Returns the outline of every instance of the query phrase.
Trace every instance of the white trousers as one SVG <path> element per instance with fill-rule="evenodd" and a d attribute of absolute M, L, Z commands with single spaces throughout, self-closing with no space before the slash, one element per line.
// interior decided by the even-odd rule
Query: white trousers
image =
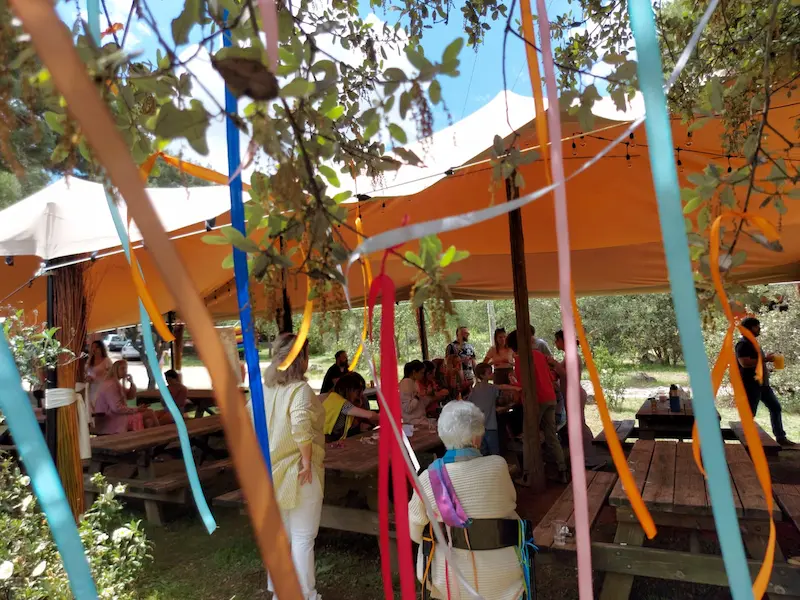
<path fill-rule="evenodd" d="M 300 495 L 298 507 L 288 510 L 281 510 L 283 524 L 290 542 L 292 558 L 302 591 L 304 600 L 322 600 L 316 590 L 314 543 L 319 529 L 323 499 L 322 482 L 315 476 L 311 483 L 300 486 Z M 275 592 L 270 578 L 269 583 L 269 590 Z M 276 595 L 274 600 L 279 600 Z"/>

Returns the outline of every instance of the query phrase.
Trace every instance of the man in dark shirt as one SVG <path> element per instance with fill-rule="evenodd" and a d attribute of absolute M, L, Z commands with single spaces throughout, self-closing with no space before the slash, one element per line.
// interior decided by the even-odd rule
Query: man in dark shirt
<path fill-rule="evenodd" d="M 755 416 L 759 402 L 763 403 L 769 411 L 773 433 L 778 443 L 782 446 L 794 446 L 795 444 L 787 439 L 782 423 L 782 412 L 780 403 L 769 383 L 769 373 L 766 367 L 766 363 L 775 361 L 772 353 L 765 355 L 762 349 L 758 348 L 749 340 L 743 336 L 736 345 L 735 351 L 739 369 L 752 413 Z M 757 338 L 760 334 L 760 322 L 754 316 L 743 319 L 741 325 L 748 330 Z M 759 356 L 759 350 L 763 363 L 763 381 L 759 382 L 756 378 L 756 372 Z"/>
<path fill-rule="evenodd" d="M 445 356 L 457 355 L 460 359 L 462 364 L 465 379 L 472 385 L 475 379 L 474 368 L 477 364 L 475 351 L 473 345 L 468 342 L 470 335 L 469 328 L 461 326 L 456 329 L 456 339 L 446 347 Z"/>
<path fill-rule="evenodd" d="M 322 394 L 329 393 L 333 388 L 338 379 L 348 372 L 348 357 L 345 350 L 339 350 L 335 355 L 335 362 L 328 370 L 325 375 L 320 392 Z"/>

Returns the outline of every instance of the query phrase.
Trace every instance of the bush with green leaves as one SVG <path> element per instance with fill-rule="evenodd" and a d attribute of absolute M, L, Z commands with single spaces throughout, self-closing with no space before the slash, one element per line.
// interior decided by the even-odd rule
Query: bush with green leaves
<path fill-rule="evenodd" d="M 73 598 L 67 576 L 44 514 L 39 509 L 30 484 L 30 478 L 22 473 L 16 463 L 9 456 L 0 454 L 0 597 L 4 600 L 69 600 Z M 121 490 L 105 483 L 99 474 L 94 480 L 95 485 L 104 490 L 78 524 L 80 534 L 101 599 L 133 600 L 136 582 L 151 559 L 151 545 L 138 522 L 126 521 L 116 496 Z"/>
<path fill-rule="evenodd" d="M 600 379 L 608 406 L 613 410 L 621 408 L 624 398 L 625 391 L 627 387 L 627 376 L 625 372 L 623 363 L 603 346 L 599 346 L 594 349 L 593 356 L 599 372 Z"/>

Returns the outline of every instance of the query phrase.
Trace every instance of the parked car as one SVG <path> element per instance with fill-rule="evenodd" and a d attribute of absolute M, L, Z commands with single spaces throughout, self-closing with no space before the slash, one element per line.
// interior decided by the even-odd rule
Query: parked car
<path fill-rule="evenodd" d="M 122 348 L 121 353 L 123 359 L 128 360 L 140 360 L 140 356 L 139 352 L 130 341 L 127 341 Z"/>
<path fill-rule="evenodd" d="M 126 338 L 121 335 L 117 334 L 109 334 L 104 340 L 105 345 L 108 350 L 117 352 L 122 350 L 125 345 L 127 341 Z"/>

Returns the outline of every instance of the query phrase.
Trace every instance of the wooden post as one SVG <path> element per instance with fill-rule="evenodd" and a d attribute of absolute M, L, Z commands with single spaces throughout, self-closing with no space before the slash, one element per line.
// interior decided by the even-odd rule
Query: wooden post
<path fill-rule="evenodd" d="M 537 398 L 535 371 L 533 363 L 532 342 L 530 331 L 530 322 L 523 229 L 520 209 L 508 213 L 510 239 L 514 297 L 518 346 L 518 357 L 523 395 L 523 483 L 535 490 L 542 490 L 546 487 L 539 432 L 539 408 Z M 513 182 L 515 173 L 505 180 L 507 201 L 511 201 L 519 197 L 519 190 Z"/>
<path fill-rule="evenodd" d="M 423 360 L 429 360 L 429 351 L 425 318 L 424 306 L 420 306 L 417 310 L 417 319 L 419 339 L 420 343 Z"/>
<path fill-rule="evenodd" d="M 489 300 L 487 303 L 487 312 L 489 328 L 489 336 L 490 346 L 494 345 L 494 334 L 496 327 L 496 318 L 493 300 Z"/>
<path fill-rule="evenodd" d="M 181 371 L 182 367 L 182 359 L 184 340 L 185 324 L 180 322 L 173 325 L 173 334 L 175 338 L 173 345 L 172 368 L 177 371 Z"/>
<path fill-rule="evenodd" d="M 170 368 L 175 371 L 175 353 L 176 339 L 173 339 L 170 345 Z M 174 335 L 174 323 L 175 315 L 174 311 L 170 311 L 167 316 L 168 322 L 168 327 L 170 332 Z"/>
<path fill-rule="evenodd" d="M 57 409 L 45 410 L 45 436 L 47 445 L 54 461 L 57 461 Z M 48 328 L 55 327 L 55 283 L 54 281 L 55 273 L 51 271 L 46 273 L 46 301 L 47 323 Z M 53 389 L 57 388 L 57 369 L 54 367 L 47 369 L 47 389 Z M 51 266 L 48 261 L 45 266 Z"/>

